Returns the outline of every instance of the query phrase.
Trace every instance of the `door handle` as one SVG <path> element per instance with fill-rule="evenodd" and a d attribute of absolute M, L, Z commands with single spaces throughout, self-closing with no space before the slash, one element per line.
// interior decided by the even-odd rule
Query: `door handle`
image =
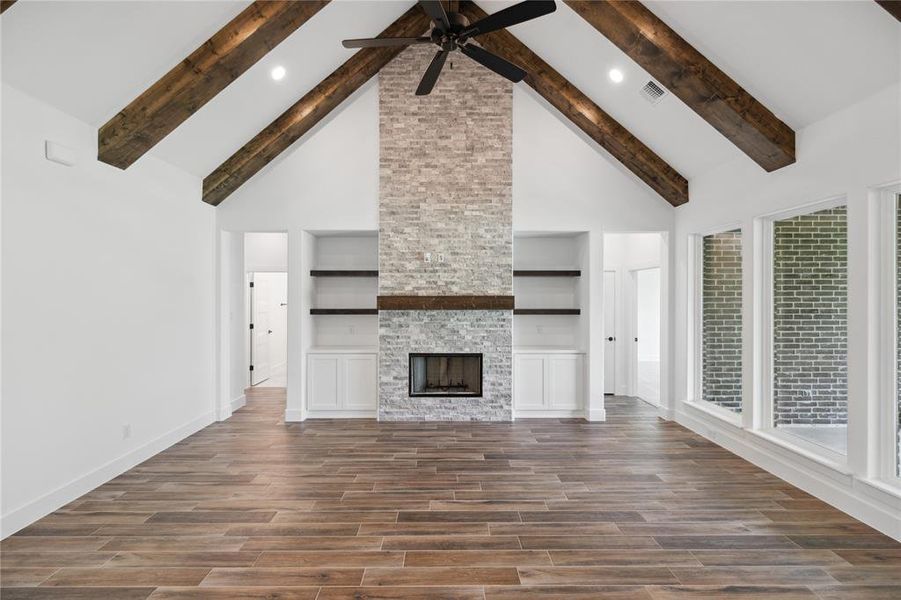
<path fill-rule="evenodd" d="M 615 338 L 611 336 L 607 338 L 607 341 L 615 341 Z"/>
<path fill-rule="evenodd" d="M 270 328 L 268 331 L 268 334 L 272 334 L 273 332 Z"/>

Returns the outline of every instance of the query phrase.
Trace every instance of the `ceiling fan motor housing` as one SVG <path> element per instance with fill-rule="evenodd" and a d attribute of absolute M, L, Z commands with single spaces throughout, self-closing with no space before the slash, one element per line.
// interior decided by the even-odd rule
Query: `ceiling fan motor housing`
<path fill-rule="evenodd" d="M 430 35 L 431 39 L 444 50 L 449 51 L 457 49 L 457 44 L 466 41 L 458 38 L 459 33 L 469 26 L 470 22 L 465 16 L 459 13 L 448 13 L 447 17 L 451 27 L 446 31 L 442 31 L 440 26 L 434 22 Z"/>

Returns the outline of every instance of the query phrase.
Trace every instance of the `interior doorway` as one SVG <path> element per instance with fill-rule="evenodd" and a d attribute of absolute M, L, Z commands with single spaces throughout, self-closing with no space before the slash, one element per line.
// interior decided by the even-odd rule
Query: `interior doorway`
<path fill-rule="evenodd" d="M 287 387 L 287 272 L 255 272 L 249 274 L 250 306 L 250 322 L 248 327 L 250 335 L 250 386 L 267 387 Z"/>
<path fill-rule="evenodd" d="M 663 331 L 663 281 L 662 270 L 664 251 L 664 234 L 657 232 L 644 233 L 607 233 L 604 237 L 604 370 L 605 374 L 604 393 L 636 397 L 656 407 L 661 405 L 661 354 Z"/>
<path fill-rule="evenodd" d="M 245 281 L 244 310 L 245 320 L 242 335 L 245 341 L 244 385 L 248 388 L 281 388 L 284 393 L 288 385 L 288 272 L 288 245 L 287 234 L 282 232 L 248 232 L 243 234 L 243 268 Z"/>

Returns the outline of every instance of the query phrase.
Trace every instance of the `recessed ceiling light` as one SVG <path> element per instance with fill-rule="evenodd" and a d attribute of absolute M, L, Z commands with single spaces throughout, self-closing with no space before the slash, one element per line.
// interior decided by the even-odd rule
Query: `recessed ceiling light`
<path fill-rule="evenodd" d="M 608 73 L 608 76 L 612 82 L 617 83 L 621 83 L 624 79 L 624 75 L 622 71 L 616 68 L 612 68 Z"/>
<path fill-rule="evenodd" d="M 286 74 L 286 69 L 282 66 L 277 66 L 272 69 L 270 74 L 273 80 L 278 81 L 282 80 Z"/>

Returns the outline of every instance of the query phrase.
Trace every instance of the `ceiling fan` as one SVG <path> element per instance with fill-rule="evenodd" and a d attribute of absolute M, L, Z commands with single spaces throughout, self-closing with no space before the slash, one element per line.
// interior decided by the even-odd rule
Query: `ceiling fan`
<path fill-rule="evenodd" d="M 450 52 L 457 50 L 489 69 L 515 83 L 521 81 L 527 74 L 524 70 L 510 62 L 469 42 L 472 37 L 514 25 L 554 12 L 556 8 L 555 0 L 527 0 L 487 16 L 471 24 L 466 17 L 457 12 L 446 12 L 440 0 L 420 0 L 420 4 L 434 23 L 428 36 L 409 38 L 372 38 L 343 40 L 343 46 L 347 48 L 366 48 L 435 43 L 440 48 L 426 70 L 416 90 L 416 95 L 428 95 L 435 85 Z"/>

